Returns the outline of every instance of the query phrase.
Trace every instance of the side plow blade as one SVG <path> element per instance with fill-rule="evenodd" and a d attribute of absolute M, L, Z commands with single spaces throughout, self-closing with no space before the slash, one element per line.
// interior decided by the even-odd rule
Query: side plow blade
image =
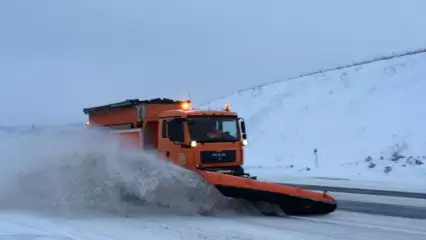
<path fill-rule="evenodd" d="M 211 172 L 199 171 L 199 174 L 206 180 L 217 188 L 224 196 L 232 198 L 241 199 L 251 202 L 255 205 L 258 203 L 269 203 L 280 207 L 282 211 L 289 215 L 297 215 L 301 216 L 306 215 L 321 215 L 328 214 L 335 211 L 337 208 L 337 204 L 334 198 L 325 193 L 319 193 L 295 187 L 282 185 L 273 183 L 264 182 L 247 178 Z"/>

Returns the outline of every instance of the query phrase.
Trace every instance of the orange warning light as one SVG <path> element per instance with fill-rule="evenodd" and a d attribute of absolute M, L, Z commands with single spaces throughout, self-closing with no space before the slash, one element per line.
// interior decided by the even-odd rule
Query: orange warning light
<path fill-rule="evenodd" d="M 184 110 L 188 110 L 190 108 L 190 104 L 187 100 L 186 102 L 182 102 L 181 104 L 181 108 Z"/>
<path fill-rule="evenodd" d="M 230 105 L 229 104 L 225 104 L 224 110 L 226 111 L 230 111 Z"/>

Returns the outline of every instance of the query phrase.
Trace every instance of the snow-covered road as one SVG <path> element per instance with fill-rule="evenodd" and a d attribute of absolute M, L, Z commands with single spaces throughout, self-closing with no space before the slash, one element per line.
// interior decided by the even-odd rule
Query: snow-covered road
<path fill-rule="evenodd" d="M 280 240 L 315 239 L 379 239 L 426 239 L 426 219 L 414 219 L 417 213 L 424 210 L 425 199 L 412 200 L 400 197 L 382 196 L 372 196 L 337 193 L 335 197 L 341 202 L 340 207 L 348 212 L 339 210 L 328 216 L 306 218 L 288 217 L 284 218 L 244 216 L 220 217 L 206 217 L 188 216 L 196 212 L 209 212 L 219 206 L 221 210 L 231 210 L 232 204 L 222 204 L 222 199 L 196 176 L 165 162 L 159 162 L 156 155 L 138 151 L 123 151 L 114 144 L 95 134 L 84 133 L 67 136 L 61 134 L 59 139 L 55 134 L 42 136 L 36 135 L 16 141 L 12 139 L 2 146 L 2 160 L 0 170 L 0 209 L 5 210 L 0 212 L 0 240 L 28 240 L 45 239 L 56 240 L 149 239 L 199 239 L 210 240 L 215 239 L 262 240 L 275 239 Z M 143 199 L 150 200 L 144 205 L 131 207 L 118 200 L 119 192 L 115 187 L 124 185 Z M 412 206 L 407 218 L 401 218 L 395 210 L 407 212 L 394 204 Z M 157 204 L 172 205 L 171 209 L 154 209 L 150 206 Z M 366 215 L 367 209 L 371 214 L 371 209 L 382 209 L 374 215 Z M 341 201 L 350 201 L 358 203 L 346 206 Z M 184 216 L 176 214 L 178 208 L 188 215 Z M 303 184 L 302 180 L 293 182 Z M 92 211 L 99 211 L 95 216 Z M 385 214 L 395 216 L 388 218 Z M 131 212 L 132 216 L 124 217 Z M 314 184 L 308 178 L 307 182 Z"/>
<path fill-rule="evenodd" d="M 305 218 L 296 217 L 288 218 L 253 217 L 203 217 L 168 215 L 148 215 L 129 218 L 124 218 L 113 216 L 98 216 L 89 218 L 63 217 L 13 212 L 4 212 L 0 214 L 0 239 L 5 240 L 39 240 L 44 239 L 57 240 L 62 239 L 85 240 L 118 239 L 122 240 L 133 239 L 161 239 L 236 239 L 243 240 L 256 239 L 267 240 L 272 239 L 276 240 L 319 239 L 354 239 L 358 240 L 365 239 L 426 239 L 426 220 L 419 220 L 404 218 L 394 218 L 339 211 L 328 216 Z"/>

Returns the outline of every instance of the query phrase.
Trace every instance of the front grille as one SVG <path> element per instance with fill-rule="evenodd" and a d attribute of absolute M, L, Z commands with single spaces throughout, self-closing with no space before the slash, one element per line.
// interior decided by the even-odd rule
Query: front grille
<path fill-rule="evenodd" d="M 223 151 L 204 151 L 200 152 L 200 157 L 202 165 L 203 164 L 224 163 L 228 163 L 237 161 L 236 160 L 236 150 L 227 150 Z"/>

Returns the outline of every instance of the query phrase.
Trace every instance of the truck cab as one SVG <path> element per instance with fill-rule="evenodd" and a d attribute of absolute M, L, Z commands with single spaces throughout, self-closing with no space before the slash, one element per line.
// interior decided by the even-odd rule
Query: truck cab
<path fill-rule="evenodd" d="M 158 150 L 178 164 L 193 168 L 214 171 L 218 171 L 235 175 L 245 175 L 242 169 L 244 152 L 243 149 L 247 142 L 247 138 L 244 121 L 235 113 L 228 110 L 220 111 L 175 110 L 163 112 L 160 115 L 162 130 L 159 139 L 159 143 Z"/>
<path fill-rule="evenodd" d="M 243 171 L 244 157 L 244 147 L 248 143 L 244 120 L 231 110 L 229 105 L 225 105 L 222 110 L 192 110 L 190 101 L 177 101 L 169 99 L 154 99 L 141 101 L 136 99 L 113 104 L 83 109 L 85 113 L 89 115 L 88 125 L 93 126 L 100 126 L 121 135 L 124 141 L 130 145 L 145 149 L 154 149 L 167 159 L 178 165 L 191 169 L 219 172 L 232 175 L 251 177 Z"/>

